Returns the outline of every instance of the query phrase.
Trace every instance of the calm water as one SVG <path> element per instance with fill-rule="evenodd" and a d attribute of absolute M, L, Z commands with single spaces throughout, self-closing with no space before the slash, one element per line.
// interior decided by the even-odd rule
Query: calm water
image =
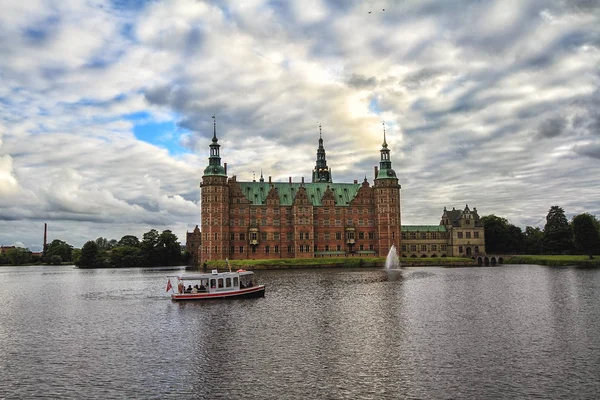
<path fill-rule="evenodd" d="M 268 285 L 265 299 L 174 303 L 165 294 L 167 270 L 80 270 L 69 267 L 0 267 L 0 398 L 178 398 L 268 399 L 517 398 L 598 398 L 600 391 L 600 270 L 515 266 L 496 268 L 407 268 L 389 279 L 384 270 L 313 270 L 256 272 L 260 281 Z"/>

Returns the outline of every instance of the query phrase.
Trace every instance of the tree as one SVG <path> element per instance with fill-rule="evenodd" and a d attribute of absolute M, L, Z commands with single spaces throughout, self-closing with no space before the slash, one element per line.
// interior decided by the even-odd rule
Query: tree
<path fill-rule="evenodd" d="M 573 238 L 575 247 L 578 252 L 589 255 L 590 259 L 592 259 L 594 254 L 598 254 L 600 251 L 600 233 L 597 226 L 595 217 L 587 213 L 577 215 L 573 218 L 572 222 Z"/>
<path fill-rule="evenodd" d="M 529 254 L 534 255 L 541 254 L 542 242 L 544 235 L 542 231 L 539 227 L 535 227 L 527 226 L 525 230 L 525 251 L 524 249 L 525 254 Z"/>
<path fill-rule="evenodd" d="M 67 243 L 61 240 L 55 239 L 47 246 L 45 254 L 45 262 L 52 263 L 53 256 L 59 256 L 61 259 L 61 261 L 68 262 L 72 261 L 72 253 L 73 247 Z M 53 259 L 56 260 L 56 258 Z"/>
<path fill-rule="evenodd" d="M 156 247 L 159 254 L 161 265 L 175 265 L 181 263 L 181 246 L 176 235 L 169 230 L 165 230 L 159 235 L 158 242 Z"/>
<path fill-rule="evenodd" d="M 97 264 L 97 260 L 99 251 L 97 243 L 94 241 L 89 241 L 84 244 L 81 250 L 81 255 L 77 264 L 76 265 L 80 267 L 86 268 L 94 268 Z"/>
<path fill-rule="evenodd" d="M 153 266 L 160 265 L 161 261 L 160 255 L 156 247 L 158 244 L 159 234 L 157 230 L 151 228 L 151 230 L 143 234 L 143 239 L 140 245 L 144 259 L 144 263 L 149 266 Z"/>
<path fill-rule="evenodd" d="M 122 237 L 118 243 L 118 246 L 122 246 L 139 247 L 140 243 L 139 239 L 135 236 L 131 235 L 126 235 Z"/>
<path fill-rule="evenodd" d="M 546 224 L 544 228 L 544 235 L 542 243 L 542 252 L 545 254 L 565 254 L 570 252 L 573 248 L 573 246 L 571 230 L 563 209 L 558 206 L 552 206 L 549 211 L 546 218 Z"/>
<path fill-rule="evenodd" d="M 485 216 L 480 219 L 484 226 L 484 230 L 486 251 L 489 253 L 498 253 L 502 254 L 515 253 L 521 253 L 523 249 L 522 244 L 524 241 L 524 236 L 520 228 L 509 223 L 507 219 L 493 215 Z"/>
<path fill-rule="evenodd" d="M 9 261 L 13 265 L 21 265 L 28 264 L 31 259 L 31 253 L 28 249 L 22 248 L 16 247 L 18 248 L 12 248 L 6 251 L 5 256 Z"/>
<path fill-rule="evenodd" d="M 137 267 L 142 266 L 144 261 L 140 247 L 128 246 L 119 246 L 111 250 L 110 261 L 111 267 Z"/>
<path fill-rule="evenodd" d="M 54 254 L 56 255 L 52 255 L 50 259 L 50 264 L 55 265 L 61 265 L 62 261 L 62 257 L 60 255 Z"/>
<path fill-rule="evenodd" d="M 117 241 L 115 239 L 109 240 L 106 238 L 100 237 L 95 240 L 99 250 L 102 251 L 110 250 L 111 249 L 117 245 Z"/>

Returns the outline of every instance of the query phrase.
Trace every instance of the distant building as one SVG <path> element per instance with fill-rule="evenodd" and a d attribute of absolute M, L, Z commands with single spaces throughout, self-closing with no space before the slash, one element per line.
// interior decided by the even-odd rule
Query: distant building
<path fill-rule="evenodd" d="M 272 182 L 270 176 L 267 182 L 261 174 L 260 181 L 239 182 L 235 175 L 228 177 L 226 162 L 222 166 L 215 122 L 208 165 L 204 171 L 201 186 L 201 235 L 202 239 L 200 262 L 209 260 L 338 257 L 361 255 L 370 256 L 385 256 L 393 245 L 400 250 L 401 234 L 400 186 L 390 159 L 390 152 L 384 136 L 380 156 L 379 168 L 375 167 L 374 182 L 372 186 L 365 177 L 362 183 L 334 183 L 326 160 L 323 140 L 320 134 L 316 165 L 312 173 L 312 182 L 306 184 L 303 177 L 301 182 Z"/>
<path fill-rule="evenodd" d="M 467 204 L 462 211 L 454 208 L 449 212 L 445 207 L 439 225 L 402 225 L 402 257 L 422 258 L 427 257 L 474 257 L 485 254 L 485 247 L 484 228 L 475 207 L 471 212 Z"/>
<path fill-rule="evenodd" d="M 6 253 L 7 252 L 12 249 L 14 249 L 17 247 L 15 246 L 0 246 L 0 254 Z"/>
<path fill-rule="evenodd" d="M 199 253 L 202 240 L 201 239 L 201 232 L 197 224 L 192 232 L 186 232 L 186 247 L 185 249 L 189 256 L 188 260 L 188 264 L 196 266 L 199 265 L 200 255 Z"/>

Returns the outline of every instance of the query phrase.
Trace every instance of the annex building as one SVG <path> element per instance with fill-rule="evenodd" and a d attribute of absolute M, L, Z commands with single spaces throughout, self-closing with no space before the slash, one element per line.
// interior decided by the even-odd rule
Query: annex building
<path fill-rule="evenodd" d="M 270 176 L 266 182 L 262 174 L 258 181 L 238 181 L 236 176 L 227 176 L 227 163 L 222 164 L 215 123 L 208 164 L 204 171 L 200 185 L 201 201 L 201 225 L 187 234 L 187 250 L 190 254 L 190 263 L 196 265 L 212 260 L 299 258 L 363 256 L 386 256 L 393 245 L 402 257 L 438 257 L 485 253 L 483 231 L 476 209 L 444 211 L 440 225 L 428 226 L 401 226 L 401 187 L 392 165 L 384 129 L 379 165 L 374 168 L 374 179 L 372 185 L 365 176 L 363 182 L 339 183 L 333 181 L 331 170 L 328 166 L 321 131 L 319 137 L 316 162 L 310 182 L 301 181 L 273 182 Z"/>

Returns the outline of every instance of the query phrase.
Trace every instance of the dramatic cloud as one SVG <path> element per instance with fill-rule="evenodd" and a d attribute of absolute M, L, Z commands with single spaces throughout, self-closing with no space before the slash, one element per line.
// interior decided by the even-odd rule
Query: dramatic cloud
<path fill-rule="evenodd" d="M 372 179 L 383 137 L 383 120 L 394 166 L 402 184 L 403 224 L 438 223 L 443 207 L 476 207 L 481 215 L 498 214 L 518 225 L 541 225 L 550 206 L 560 204 L 569 215 L 585 211 L 600 215 L 599 189 L 600 91 L 600 7 L 596 1 L 568 1 L 514 0 L 440 2 L 435 0 L 373 1 L 322 0 L 278 2 L 259 0 L 246 2 L 181 0 L 145 2 L 69 0 L 50 5 L 46 2 L 10 2 L 0 15 L 0 182 L 0 244 L 20 243 L 39 250 L 43 223 L 49 221 L 51 236 L 81 246 L 85 240 L 103 236 L 117 239 L 126 234 L 140 235 L 151 228 L 172 230 L 181 238 L 200 221 L 198 185 L 207 160 L 215 113 L 222 158 L 230 173 L 245 181 L 262 172 L 276 181 L 309 179 L 315 162 L 320 123 L 335 182 Z"/>

